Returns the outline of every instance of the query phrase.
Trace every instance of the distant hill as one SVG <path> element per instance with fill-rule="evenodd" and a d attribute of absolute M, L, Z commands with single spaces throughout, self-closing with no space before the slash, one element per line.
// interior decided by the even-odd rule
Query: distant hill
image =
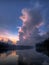
<path fill-rule="evenodd" d="M 36 46 L 36 51 L 39 52 L 40 52 L 47 55 L 48 57 L 49 55 L 49 38 L 44 41 L 40 43 L 37 43 Z"/>

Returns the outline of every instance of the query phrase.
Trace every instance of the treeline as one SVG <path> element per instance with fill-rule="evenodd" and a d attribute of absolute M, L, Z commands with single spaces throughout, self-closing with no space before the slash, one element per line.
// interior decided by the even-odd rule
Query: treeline
<path fill-rule="evenodd" d="M 30 49 L 34 47 L 32 46 L 28 46 L 20 45 L 16 45 L 3 42 L 0 42 L 0 52 L 4 52 L 10 50 L 19 50 Z"/>
<path fill-rule="evenodd" d="M 49 55 L 49 38 L 44 41 L 40 43 L 37 43 L 36 46 L 36 51 L 39 52 L 40 52 L 47 55 L 48 57 Z"/>

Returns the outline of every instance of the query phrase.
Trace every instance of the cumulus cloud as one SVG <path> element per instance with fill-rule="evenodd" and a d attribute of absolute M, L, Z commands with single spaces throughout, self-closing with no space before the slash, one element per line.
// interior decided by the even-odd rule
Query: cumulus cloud
<path fill-rule="evenodd" d="M 42 17 L 41 12 L 40 10 L 36 8 L 30 9 L 25 8 L 23 9 L 22 10 L 22 16 L 20 16 L 20 20 L 21 19 L 23 23 L 22 27 L 19 27 L 19 32 L 18 30 L 19 34 L 19 42 L 22 44 L 27 45 L 31 45 L 32 44 L 33 45 L 38 42 L 42 41 L 44 38 L 43 36 L 47 35 L 46 34 L 46 32 L 43 32 L 39 31 L 40 26 L 43 26 L 45 24 Z"/>

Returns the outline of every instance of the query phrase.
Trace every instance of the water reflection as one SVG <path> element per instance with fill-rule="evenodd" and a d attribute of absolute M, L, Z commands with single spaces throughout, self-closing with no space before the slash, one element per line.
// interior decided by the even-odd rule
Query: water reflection
<path fill-rule="evenodd" d="M 4 59 L 9 56 L 16 56 L 16 51 L 7 51 L 9 52 L 4 53 L 6 52 L 2 53 L 0 53 L 0 59 Z"/>
<path fill-rule="evenodd" d="M 46 57 L 48 56 L 41 54 L 43 53 L 38 53 L 34 50 L 32 49 L 28 49 L 30 50 L 19 50 L 9 51 L 2 53 L 0 53 L 0 65 L 10 65 L 8 64 L 17 65 L 46 65 L 44 64 L 49 65 L 49 57 Z"/>

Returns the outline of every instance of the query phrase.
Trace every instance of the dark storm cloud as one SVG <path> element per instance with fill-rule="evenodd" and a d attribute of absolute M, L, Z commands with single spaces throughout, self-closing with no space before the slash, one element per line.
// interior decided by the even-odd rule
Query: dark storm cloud
<path fill-rule="evenodd" d="M 21 42 L 24 42 L 21 44 L 25 43 L 23 44 L 27 44 L 31 45 L 33 42 L 33 44 L 38 42 L 43 38 L 37 33 L 39 33 L 38 28 L 42 25 L 44 25 L 40 23 L 43 23 L 41 14 L 39 10 L 35 9 L 23 9 L 22 12 L 23 15 L 19 18 L 23 21 L 23 25 L 22 26 L 19 30 L 19 38 Z"/>
<path fill-rule="evenodd" d="M 22 16 L 20 16 L 20 20 L 21 19 L 23 23 L 22 27 L 19 28 L 19 39 L 21 43 L 21 44 L 28 45 L 33 45 L 38 42 L 42 41 L 48 37 L 47 35 L 48 29 L 48 27 L 47 27 L 42 15 L 42 10 L 41 12 L 42 7 L 41 9 L 39 4 L 38 6 L 36 6 L 33 8 L 28 9 L 26 8 L 22 9 Z M 42 30 L 39 28 L 43 26 L 45 29 L 41 28 L 44 30 Z M 43 31 L 46 30 L 47 29 L 47 31 Z"/>

